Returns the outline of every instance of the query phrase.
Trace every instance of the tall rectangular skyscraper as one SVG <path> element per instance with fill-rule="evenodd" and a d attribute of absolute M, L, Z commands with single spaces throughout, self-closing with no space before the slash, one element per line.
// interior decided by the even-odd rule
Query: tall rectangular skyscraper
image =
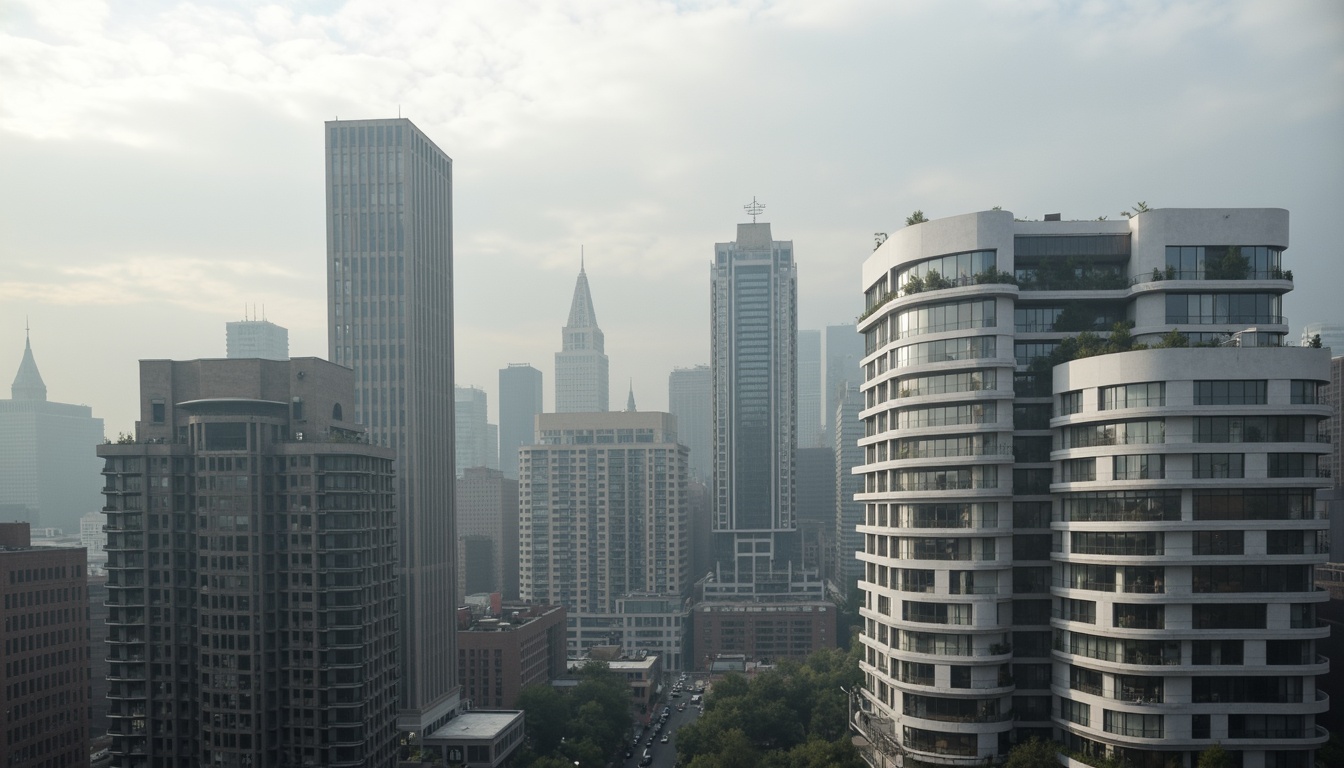
<path fill-rule="evenodd" d="M 712 273 L 712 374 L 715 433 L 714 518 L 717 584 L 757 585 L 780 574 L 800 559 L 795 519 L 794 453 L 796 448 L 796 269 L 791 241 L 773 241 L 768 223 L 738 224 L 736 241 L 716 244 Z"/>
<path fill-rule="evenodd" d="M 455 387 L 455 437 L 456 475 L 460 478 L 466 469 L 476 467 L 497 469 L 498 449 L 497 441 L 498 431 L 488 421 L 488 403 L 486 391 L 475 387 Z"/>
<path fill-rule="evenodd" d="M 355 420 L 367 426 L 371 441 L 397 451 L 400 566 L 400 730 L 430 732 L 455 714 L 460 704 L 455 629 L 451 608 L 456 592 L 454 509 L 454 400 L 452 160 L 407 118 L 327 122 L 326 135 L 329 348 L 331 360 L 356 370 Z"/>
<path fill-rule="evenodd" d="M 822 374 L 821 363 L 822 351 L 820 330 L 798 330 L 797 337 L 797 443 L 799 448 L 829 447 L 821 438 L 823 418 L 821 406 Z"/>
<path fill-rule="evenodd" d="M 535 443 L 535 416 L 543 411 L 542 401 L 543 373 L 526 363 L 512 364 L 499 371 L 498 405 L 499 409 L 499 436 L 500 468 L 506 477 L 517 480 L 518 475 L 518 451 L 520 447 Z"/>
<path fill-rule="evenodd" d="M 713 475 L 712 459 L 713 425 L 711 409 L 712 397 L 711 371 L 708 365 L 699 365 L 694 367 L 674 369 L 669 376 L 669 410 L 677 419 L 676 427 L 681 443 L 689 448 L 689 475 L 694 480 L 708 487 Z"/>

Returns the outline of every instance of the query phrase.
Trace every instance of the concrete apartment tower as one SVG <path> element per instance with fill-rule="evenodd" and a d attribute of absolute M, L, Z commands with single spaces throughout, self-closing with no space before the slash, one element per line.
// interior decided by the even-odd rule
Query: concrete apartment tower
<path fill-rule="evenodd" d="M 7 736 L 0 742 L 0 765 L 13 766 L 55 765 L 87 768 L 90 764 L 89 744 L 93 736 L 90 729 L 90 623 L 84 548 L 32 547 L 28 522 L 0 522 L 0 648 L 5 649 L 0 671 L 0 725 Z"/>
<path fill-rule="evenodd" d="M 367 427 L 372 443 L 393 448 L 397 455 L 400 562 L 400 730 L 422 734 L 433 731 L 456 714 L 460 705 L 453 603 L 455 595 L 454 464 L 453 218 L 452 160 L 407 118 L 326 122 L 327 258 L 330 359 L 355 371 L 354 419 Z"/>
<path fill-rule="evenodd" d="M 555 409 L 557 413 L 581 413 L 604 412 L 609 411 L 609 362 L 604 350 L 604 334 L 598 326 L 586 272 L 582 264 L 577 280 L 567 322 L 562 331 L 562 351 L 555 353 Z"/>
<path fill-rule="evenodd" d="M 308 765 L 391 768 L 397 757 L 398 624 L 396 479 L 391 448 L 367 444 L 362 427 L 350 421 L 355 376 L 351 370 L 316 358 L 142 361 L 135 442 L 99 445 L 106 499 L 108 671 L 113 764 L 123 768 L 162 766 L 252 766 L 259 768 Z"/>
<path fill-rule="evenodd" d="M 499 409 L 499 467 L 508 479 L 518 480 L 518 451 L 522 446 L 534 444 L 535 417 L 543 411 L 543 373 L 526 363 L 512 364 L 499 371 L 498 405 Z"/>
<path fill-rule="evenodd" d="M 1321 440 L 1331 410 L 1319 400 L 1330 375 L 1327 351 L 1282 346 L 1289 329 L 1279 307 L 1293 280 L 1280 266 L 1288 240 L 1288 213 L 1280 209 L 1158 209 L 1118 221 L 1015 221 L 1012 212 L 990 211 L 916 224 L 893 234 L 864 263 L 862 462 L 863 686 L 853 725 L 868 736 L 871 764 L 963 765 L 997 759 L 1030 736 L 1061 739 L 1068 750 L 1140 766 L 1195 766 L 1200 752 L 1219 743 L 1244 768 L 1308 765 L 1327 735 L 1316 720 L 1330 705 L 1317 683 L 1329 666 L 1317 651 L 1329 629 L 1317 626 L 1315 607 L 1329 596 L 1312 585 L 1323 521 L 1317 494 L 1331 483 L 1320 471 L 1330 447 Z M 1054 352 L 1085 330 L 1112 342 L 1072 341 L 1103 353 L 1068 361 Z M 1160 347 L 1108 353 L 1132 343 Z"/>
<path fill-rule="evenodd" d="M 0 400 L 0 519 L 26 521 L 34 528 L 59 528 L 68 534 L 78 534 L 83 515 L 101 508 L 96 448 L 103 440 L 103 420 L 93 417 L 90 407 L 49 401 L 46 386 L 35 362 L 30 339 L 26 339 L 24 352 L 11 387 L 12 399 Z"/>
<path fill-rule="evenodd" d="M 289 358 L 288 329 L 265 320 L 246 319 L 226 323 L 226 356 L 231 359 L 244 358 L 257 358 L 273 360 L 285 360 Z"/>
<path fill-rule="evenodd" d="M 644 626 L 681 627 L 686 619 L 682 601 L 689 590 L 688 524 L 686 502 L 687 449 L 677 442 L 674 417 L 656 412 L 577 413 L 539 415 L 539 443 L 521 450 L 519 490 L 520 591 L 523 601 L 564 605 L 568 615 L 570 656 L 577 656 L 590 646 L 622 641 L 625 624 L 617 602 L 632 595 L 669 598 L 677 614 Z M 669 648 L 668 668 L 680 668 L 681 648 Z"/>

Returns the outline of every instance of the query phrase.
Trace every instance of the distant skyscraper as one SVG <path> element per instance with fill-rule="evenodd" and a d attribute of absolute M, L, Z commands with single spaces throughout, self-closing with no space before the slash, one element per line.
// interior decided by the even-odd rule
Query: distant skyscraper
<path fill-rule="evenodd" d="M 690 477 L 702 484 L 709 485 L 713 475 L 713 454 L 712 379 L 710 366 L 699 365 L 694 367 L 674 369 L 669 376 L 669 410 L 677 419 L 677 429 L 680 442 L 689 448 Z"/>
<path fill-rule="evenodd" d="M 95 453 L 96 446 L 103 441 L 103 420 L 93 417 L 90 407 L 48 401 L 46 387 L 35 362 L 30 341 L 27 341 L 21 362 L 11 388 L 12 399 L 0 400 L 0 514 L 4 519 L 26 521 L 36 528 L 59 528 L 70 534 L 79 534 L 81 516 L 101 508 L 99 466 Z"/>
<path fill-rule="evenodd" d="M 862 523 L 864 504 L 854 499 L 863 489 L 863 476 L 853 474 L 851 470 L 863 463 L 863 447 L 858 443 L 865 433 L 860 414 L 862 407 L 862 395 L 857 381 L 848 384 L 831 419 L 835 427 L 835 541 L 837 549 L 835 579 L 846 585 L 862 574 L 863 563 L 857 558 L 857 552 L 862 549 L 863 539 L 857 528 Z"/>
<path fill-rule="evenodd" d="M 716 450 L 714 473 L 716 573 L 716 589 L 740 591 L 735 585 L 757 585 L 776 578 L 800 560 L 799 537 L 796 529 L 794 472 L 796 385 L 796 269 L 791 241 L 773 241 L 768 223 L 738 224 L 736 241 L 716 244 L 712 275 L 712 374 Z"/>
<path fill-rule="evenodd" d="M 506 600 L 518 600 L 518 482 L 514 479 L 505 478 L 500 471 L 483 467 L 470 467 L 465 470 L 458 483 L 459 576 L 462 596 L 484 592 L 501 592 Z"/>
<path fill-rule="evenodd" d="M 498 391 L 500 460 L 499 466 L 505 476 L 516 480 L 518 476 L 518 448 L 534 443 L 535 416 L 543 411 L 543 373 L 526 363 L 512 364 L 499 371 L 499 387 Z"/>
<path fill-rule="evenodd" d="M 406 618 L 396 610 L 397 521 L 392 449 L 365 443 L 362 427 L 345 420 L 354 392 L 354 372 L 316 357 L 282 361 L 251 359 L 140 362 L 140 411 L 134 442 L 99 445 L 106 500 L 111 753 L 119 766 L 336 766 L 390 768 L 396 763 L 398 665 L 395 628 Z M 155 577 L 153 563 L 172 575 Z"/>
<path fill-rule="evenodd" d="M 1314 336 L 1320 335 L 1323 347 L 1330 348 L 1332 356 L 1344 356 L 1344 324 L 1315 322 L 1306 324 L 1300 338 L 1300 344 L 1308 347 Z"/>
<path fill-rule="evenodd" d="M 562 351 L 555 354 L 555 404 L 557 413 L 590 412 L 604 412 L 609 410 L 609 362 L 604 350 L 604 336 L 597 323 L 586 272 L 582 266 L 577 279 L 568 320 L 562 332 Z"/>
<path fill-rule="evenodd" d="M 454 528 L 454 400 L 452 160 L 407 119 L 327 122 L 326 137 L 329 350 L 332 361 L 356 370 L 355 420 L 367 426 L 371 441 L 397 449 L 399 535 L 401 579 L 400 633 L 401 705 L 398 726 L 402 731 L 431 732 L 452 717 L 460 706 L 454 613 L 456 534 Z"/>
<path fill-rule="evenodd" d="M 288 330 L 269 321 L 252 319 L 248 320 L 228 322 L 226 326 L 227 358 L 257 358 L 275 360 L 284 360 L 289 359 Z"/>
<path fill-rule="evenodd" d="M 654 412 L 617 413 L 541 414 L 538 445 L 525 447 L 520 454 L 520 590 L 522 600 L 564 605 L 570 620 L 570 650 L 572 655 L 591 645 L 619 641 L 625 627 L 616 601 L 631 594 L 685 597 L 689 589 L 686 490 L 686 448 L 678 443 L 672 416 Z"/>
<path fill-rule="evenodd" d="M 821 372 L 821 332 L 817 330 L 798 330 L 797 335 L 797 419 L 797 445 L 799 449 L 830 447 L 822 442 L 822 416 L 821 393 L 822 387 Z"/>
<path fill-rule="evenodd" d="M 826 424 L 827 440 L 834 440 L 834 421 L 836 409 L 850 384 L 858 385 L 861 381 L 861 361 L 864 355 L 863 337 L 859 334 L 855 324 L 827 325 L 825 336 L 826 379 L 824 384 L 825 392 L 823 410 L 823 418 Z"/>
<path fill-rule="evenodd" d="M 482 467 L 497 469 L 498 454 L 497 433 L 487 421 L 488 396 L 483 390 L 473 387 L 455 387 L 456 471 L 459 479 L 467 468 Z"/>

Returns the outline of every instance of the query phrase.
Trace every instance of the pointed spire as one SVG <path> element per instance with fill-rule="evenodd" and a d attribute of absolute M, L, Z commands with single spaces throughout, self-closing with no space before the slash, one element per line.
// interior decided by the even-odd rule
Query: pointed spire
<path fill-rule="evenodd" d="M 12 398 L 16 400 L 43 401 L 47 400 L 47 389 L 38 369 L 31 348 L 30 331 L 26 322 L 25 327 L 25 351 L 16 376 L 11 387 Z"/>
<path fill-rule="evenodd" d="M 566 328 L 590 328 L 598 326 L 587 277 L 583 267 L 581 257 L 581 270 L 577 279 L 568 320 L 566 324 Z"/>
<path fill-rule="evenodd" d="M 633 378 L 630 379 L 629 391 L 626 408 L 626 412 L 636 412 L 636 406 L 635 397 L 633 391 Z"/>

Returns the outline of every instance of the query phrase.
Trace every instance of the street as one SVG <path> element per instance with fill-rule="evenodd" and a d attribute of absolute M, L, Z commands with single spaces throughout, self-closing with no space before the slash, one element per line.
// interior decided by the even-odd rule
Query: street
<path fill-rule="evenodd" d="M 632 751 L 631 757 L 623 761 L 622 768 L 638 768 L 645 749 L 650 749 L 653 758 L 650 768 L 673 768 L 676 762 L 676 731 L 682 726 L 693 722 L 699 715 L 699 708 L 689 702 L 695 691 L 683 691 L 681 698 L 666 698 L 658 706 L 658 712 L 665 704 L 671 708 L 666 728 L 655 738 L 652 747 L 646 745 L 649 733 L 646 733 L 638 748 Z M 677 705 L 686 704 L 686 711 L 677 712 Z M 662 735 L 668 735 L 668 743 L 661 743 Z M 657 723 L 657 716 L 652 722 Z"/>

